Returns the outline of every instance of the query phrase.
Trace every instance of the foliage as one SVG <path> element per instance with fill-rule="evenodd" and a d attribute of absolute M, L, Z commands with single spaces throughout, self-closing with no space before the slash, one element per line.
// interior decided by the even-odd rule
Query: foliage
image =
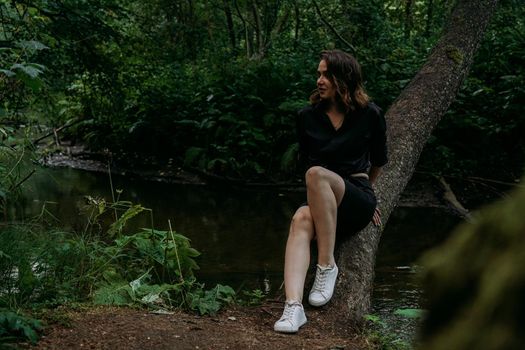
<path fill-rule="evenodd" d="M 413 348 L 410 343 L 403 339 L 395 332 L 390 329 L 385 321 L 378 315 L 369 314 L 364 317 L 367 322 L 365 329 L 365 334 L 367 339 L 371 344 L 371 349 L 386 350 L 410 350 Z"/>
<path fill-rule="evenodd" d="M 268 294 L 259 289 L 253 289 L 255 290 L 248 291 L 244 291 L 243 294 L 246 299 L 246 300 L 241 301 L 245 304 L 251 306 L 260 305 L 267 295 Z"/>
<path fill-rule="evenodd" d="M 31 135 L 30 128 L 25 128 L 18 130 L 11 126 L 3 126 L 0 123 L 0 211 L 3 215 L 3 221 L 8 221 L 8 206 L 17 200 L 19 193 L 21 184 L 31 176 L 32 172 L 27 170 L 22 170 L 21 165 L 26 163 L 33 155 L 33 148 L 29 140 L 29 135 Z"/>
<path fill-rule="evenodd" d="M 439 173 L 461 175 L 474 173 L 491 178 L 500 178 L 512 181 L 519 178 L 525 166 L 525 117 L 521 100 L 525 100 L 525 91 L 523 87 L 525 82 L 525 48 L 523 41 L 525 9 L 520 1 L 503 1 L 496 13 L 475 58 L 470 75 L 463 84 L 456 101 L 437 128 L 422 156 L 423 167 Z"/>
<path fill-rule="evenodd" d="M 215 315 L 223 305 L 231 304 L 234 300 L 235 295 L 235 291 L 230 287 L 219 284 L 210 290 L 199 289 L 189 295 L 191 301 L 190 304 L 190 308 L 193 310 L 197 310 L 201 315 L 208 314 Z"/>
<path fill-rule="evenodd" d="M 36 222 L 30 224 L 8 225 L 0 229 L 0 279 L 0 307 L 11 309 L 30 306 L 54 306 L 71 302 L 92 300 L 95 304 L 116 305 L 139 305 L 157 308 L 180 308 L 197 311 L 202 314 L 216 313 L 221 307 L 233 301 L 235 293 L 230 287 L 219 285 L 209 290 L 195 280 L 194 272 L 198 267 L 195 259 L 200 253 L 190 246 L 189 238 L 171 230 L 167 231 L 145 228 L 132 234 L 124 231 L 125 223 L 133 217 L 130 212 L 142 207 L 126 202 L 109 203 L 93 199 L 89 204 L 96 209 L 96 215 L 88 216 L 87 225 L 83 232 L 75 233 L 49 229 Z M 107 223 L 104 214 L 114 217 L 113 222 Z M 119 229 L 115 230 L 117 222 Z"/>
<path fill-rule="evenodd" d="M 41 330 L 42 326 L 41 322 L 35 319 L 29 318 L 14 312 L 0 310 L 0 343 L 8 342 L 20 339 L 26 339 L 30 341 L 34 344 L 36 344 L 38 337 L 37 332 Z"/>
<path fill-rule="evenodd" d="M 398 309 L 394 311 L 394 314 L 400 316 L 407 318 L 420 319 L 425 316 L 424 315 L 424 310 L 418 309 L 409 308 L 405 309 Z"/>
<path fill-rule="evenodd" d="M 130 165 L 162 164 L 172 158 L 174 166 L 248 181 L 289 179 L 294 173 L 296 152 L 294 127 L 296 111 L 307 103 L 310 92 L 314 89 L 317 54 L 321 49 L 338 47 L 354 53 L 362 65 L 368 91 L 385 111 L 426 59 L 453 6 L 454 1 L 427 1 L 331 0 L 318 2 L 320 12 L 307 0 L 210 2 L 206 0 L 190 0 L 185 2 L 104 0 L 77 2 L 53 1 L 4 1 L 0 3 L 2 26 L 0 33 L 0 117 L 20 122 L 29 119 L 55 126 L 76 122 L 64 135 L 73 142 L 83 142 L 93 149 L 108 149 L 117 161 Z M 502 2 L 475 61 L 471 74 L 459 94 L 458 101 L 451 109 L 424 153 L 422 166 L 432 171 L 452 173 L 501 169 L 501 175 L 522 168 L 525 148 L 523 143 L 524 119 L 520 102 L 523 98 L 523 7 L 520 0 L 507 0 Z M 488 149 L 492 152 L 481 160 L 477 155 Z M 508 167 L 499 166 L 502 152 Z"/>

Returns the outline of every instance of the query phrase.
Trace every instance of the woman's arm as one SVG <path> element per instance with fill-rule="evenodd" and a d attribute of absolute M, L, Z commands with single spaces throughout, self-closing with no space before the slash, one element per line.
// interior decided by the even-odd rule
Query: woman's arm
<path fill-rule="evenodd" d="M 370 167 L 369 176 L 369 180 L 371 185 L 374 186 L 375 183 L 377 179 L 381 173 L 382 169 L 382 167 L 372 166 Z"/>
<path fill-rule="evenodd" d="M 369 181 L 373 188 L 375 182 L 381 173 L 382 168 L 380 167 L 375 166 L 371 166 L 369 173 Z M 382 224 L 381 217 L 381 213 L 379 207 L 376 207 L 372 220 L 372 221 L 375 226 L 381 226 Z"/>

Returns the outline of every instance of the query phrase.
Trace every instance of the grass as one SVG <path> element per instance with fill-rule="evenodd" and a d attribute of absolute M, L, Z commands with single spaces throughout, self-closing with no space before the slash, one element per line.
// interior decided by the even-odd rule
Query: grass
<path fill-rule="evenodd" d="M 218 285 L 208 290 L 195 279 L 194 272 L 198 267 L 196 259 L 201 254 L 192 247 L 188 238 L 172 229 L 168 231 L 157 230 L 152 227 L 130 232 L 126 228 L 127 221 L 138 215 L 152 215 L 150 210 L 128 202 L 108 202 L 101 199 L 87 197 L 85 212 L 86 224 L 80 232 L 68 232 L 48 225 L 42 216 L 35 221 L 18 224 L 7 223 L 0 227 L 0 338 L 2 342 L 24 339 L 35 342 L 42 325 L 30 316 L 43 317 L 59 306 L 78 303 L 135 306 L 166 310 L 176 308 L 193 311 L 203 314 L 215 314 L 225 305 L 234 302 L 237 293 L 228 286 Z"/>

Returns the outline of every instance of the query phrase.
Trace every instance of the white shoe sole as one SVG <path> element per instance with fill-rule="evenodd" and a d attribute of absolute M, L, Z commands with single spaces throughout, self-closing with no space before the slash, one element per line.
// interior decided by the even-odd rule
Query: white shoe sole
<path fill-rule="evenodd" d="M 321 302 L 314 301 L 309 299 L 309 303 L 311 306 L 320 307 L 325 305 L 330 301 L 332 297 L 330 297 L 330 298 L 324 301 L 319 301 Z"/>
<path fill-rule="evenodd" d="M 290 334 L 297 333 L 300 328 L 307 323 L 307 320 L 303 320 L 305 321 L 303 322 L 299 325 L 297 330 L 287 329 L 278 329 L 278 328 L 274 326 L 274 331 L 281 333 L 285 333 Z"/>

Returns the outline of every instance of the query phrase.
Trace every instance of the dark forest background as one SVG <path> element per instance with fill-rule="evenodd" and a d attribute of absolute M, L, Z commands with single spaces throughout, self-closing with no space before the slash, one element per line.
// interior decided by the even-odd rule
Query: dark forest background
<path fill-rule="evenodd" d="M 452 0 L 328 0 L 324 1 L 298 0 L 152 0 L 147 2 L 131 0 L 55 0 L 13 1 L 1 0 L 0 5 L 0 124 L 5 138 L 20 125 L 58 128 L 67 125 L 60 137 L 96 150 L 110 152 L 115 161 L 132 166 L 171 166 L 252 181 L 280 181 L 290 179 L 295 169 L 296 150 L 294 129 L 296 111 L 307 103 L 308 97 L 315 86 L 318 55 L 322 49 L 338 48 L 353 53 L 362 64 L 368 92 L 385 112 L 425 60 L 438 37 L 454 4 Z M 525 99 L 525 7 L 521 0 L 503 0 L 478 52 L 469 77 L 464 83 L 455 102 L 428 143 L 419 166 L 422 171 L 461 176 L 474 175 L 510 181 L 519 178 L 523 170 L 525 121 L 522 104 Z"/>

